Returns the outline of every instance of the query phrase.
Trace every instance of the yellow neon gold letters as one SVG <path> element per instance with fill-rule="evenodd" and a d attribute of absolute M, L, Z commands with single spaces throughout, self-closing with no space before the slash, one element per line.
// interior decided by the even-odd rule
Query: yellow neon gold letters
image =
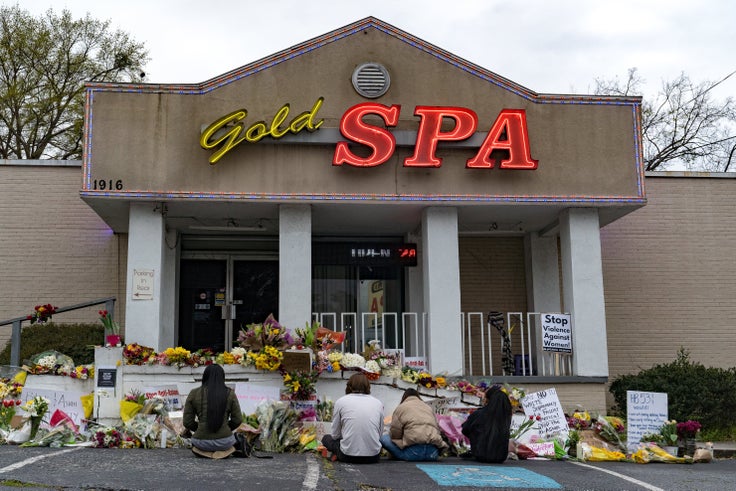
<path fill-rule="evenodd" d="M 291 107 L 288 103 L 283 105 L 275 114 L 270 125 L 264 121 L 258 121 L 245 128 L 244 121 L 248 113 L 245 109 L 236 110 L 214 121 L 201 134 L 199 144 L 205 150 L 216 149 L 209 158 L 210 165 L 214 165 L 228 152 L 245 141 L 255 143 L 267 136 L 278 139 L 289 133 L 296 134 L 304 130 L 312 132 L 316 130 L 323 124 L 324 120 L 315 118 L 323 103 L 324 98 L 320 97 L 316 101 L 311 110 L 300 113 L 287 125 L 281 126 L 286 120 Z M 221 130 L 226 132 L 220 135 Z"/>

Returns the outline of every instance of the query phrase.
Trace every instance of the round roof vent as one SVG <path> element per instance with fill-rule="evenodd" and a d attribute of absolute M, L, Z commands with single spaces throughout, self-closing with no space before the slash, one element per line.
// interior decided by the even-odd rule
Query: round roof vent
<path fill-rule="evenodd" d="M 388 71 L 383 65 L 376 63 L 363 63 L 356 68 L 352 76 L 352 82 L 355 89 L 361 96 L 368 98 L 377 98 L 385 94 L 388 90 L 390 86 L 390 77 Z"/>

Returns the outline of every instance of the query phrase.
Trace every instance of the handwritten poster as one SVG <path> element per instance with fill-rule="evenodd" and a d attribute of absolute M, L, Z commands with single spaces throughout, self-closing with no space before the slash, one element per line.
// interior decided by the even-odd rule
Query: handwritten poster
<path fill-rule="evenodd" d="M 568 424 L 555 389 L 551 388 L 544 390 L 526 395 L 522 401 L 524 411 L 527 417 L 535 417 L 540 416 L 537 426 L 540 437 L 546 440 L 556 437 L 560 437 L 563 441 L 567 440 L 569 429 Z"/>
<path fill-rule="evenodd" d="M 44 389 L 38 389 L 30 387 L 23 388 L 21 399 L 24 403 L 36 396 L 42 396 L 49 400 L 49 409 L 45 419 L 47 422 L 57 408 L 68 415 L 76 425 L 81 425 L 84 418 L 84 411 L 80 397 L 87 395 L 87 392 L 71 391 L 59 391 Z M 26 413 L 20 410 L 16 412 L 22 416 Z M 46 422 L 41 426 L 47 427 Z"/>
<path fill-rule="evenodd" d="M 668 394 L 664 393 L 635 391 L 627 391 L 627 445 L 630 450 L 635 450 L 643 435 L 647 433 L 657 433 L 659 429 L 668 418 Z"/>

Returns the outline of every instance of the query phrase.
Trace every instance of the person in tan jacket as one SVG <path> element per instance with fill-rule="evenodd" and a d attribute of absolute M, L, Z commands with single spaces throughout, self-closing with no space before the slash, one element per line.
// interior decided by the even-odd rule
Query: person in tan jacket
<path fill-rule="evenodd" d="M 424 403 L 415 389 L 409 388 L 404 393 L 401 402 L 393 412 L 389 434 L 381 435 L 381 445 L 394 457 L 401 460 L 414 461 L 434 461 L 438 459 L 441 450 L 446 449 L 447 445 L 444 441 L 433 410 L 428 404 Z"/>

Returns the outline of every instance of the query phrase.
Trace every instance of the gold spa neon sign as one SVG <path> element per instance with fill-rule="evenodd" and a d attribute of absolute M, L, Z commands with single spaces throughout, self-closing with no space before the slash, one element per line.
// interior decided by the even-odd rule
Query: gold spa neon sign
<path fill-rule="evenodd" d="M 341 118 L 339 128 L 342 136 L 350 141 L 337 141 L 333 157 L 332 166 L 350 165 L 357 167 L 374 167 L 385 163 L 394 153 L 396 146 L 396 138 L 387 128 L 398 125 L 401 105 L 386 105 L 370 102 L 358 104 L 348 109 Z M 276 112 L 270 124 L 259 120 L 246 128 L 244 122 L 247 112 L 244 108 L 234 111 L 216 120 L 204 130 L 200 138 L 201 147 L 208 150 L 217 148 L 208 160 L 213 166 L 228 152 L 245 141 L 255 143 L 267 136 L 278 139 L 289 133 L 296 134 L 304 130 L 312 132 L 320 128 L 325 120 L 317 119 L 317 114 L 325 98 L 319 97 L 310 111 L 300 112 L 288 125 L 282 126 L 289 114 L 290 106 L 286 103 Z M 442 160 L 435 155 L 438 143 L 442 141 L 461 141 L 470 138 L 476 131 L 478 124 L 477 114 L 468 108 L 453 106 L 416 106 L 414 112 L 420 119 L 415 142 L 413 155 L 404 159 L 403 167 L 441 167 Z M 499 169 L 536 170 L 539 162 L 531 157 L 525 109 L 503 109 L 499 113 L 474 157 L 466 160 L 466 168 L 493 168 L 495 163 L 492 153 L 497 150 L 504 151 L 508 158 L 500 160 Z M 356 155 L 349 147 L 350 143 L 364 145 L 372 152 L 366 157 Z M 368 115 L 380 116 L 386 128 L 367 123 L 362 119 Z M 442 123 L 450 119 L 455 123 L 451 130 L 442 131 Z"/>

